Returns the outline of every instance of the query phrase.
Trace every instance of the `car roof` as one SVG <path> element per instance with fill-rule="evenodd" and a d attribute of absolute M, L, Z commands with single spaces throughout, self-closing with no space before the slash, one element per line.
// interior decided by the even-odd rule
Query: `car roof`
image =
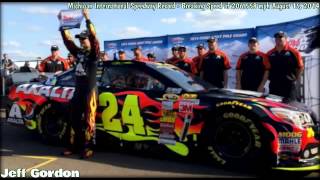
<path fill-rule="evenodd" d="M 165 63 L 163 62 L 158 62 L 144 61 L 128 60 L 108 60 L 110 61 L 105 61 L 101 62 L 101 60 L 98 64 L 98 66 L 102 66 L 111 65 L 123 65 L 132 64 L 141 65 L 152 64 L 156 64 L 161 65 Z"/>

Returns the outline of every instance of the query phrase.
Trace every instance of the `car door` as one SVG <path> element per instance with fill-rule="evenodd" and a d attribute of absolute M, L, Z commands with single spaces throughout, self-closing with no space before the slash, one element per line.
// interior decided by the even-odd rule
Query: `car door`
<path fill-rule="evenodd" d="M 159 130 L 160 126 L 159 122 L 162 115 L 161 109 L 162 107 L 161 100 L 169 83 L 163 81 L 159 76 L 147 68 L 136 64 L 120 64 L 112 65 L 105 67 L 99 84 L 99 107 L 98 112 L 100 112 L 100 118 L 102 125 L 102 127 L 107 133 L 126 141 L 132 141 L 159 140 Z"/>

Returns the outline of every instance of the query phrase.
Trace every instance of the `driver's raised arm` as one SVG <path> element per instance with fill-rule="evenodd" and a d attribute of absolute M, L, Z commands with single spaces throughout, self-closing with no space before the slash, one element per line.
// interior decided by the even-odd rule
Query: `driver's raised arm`
<path fill-rule="evenodd" d="M 86 23 L 87 29 L 89 33 L 89 39 L 91 46 L 92 50 L 95 54 L 98 57 L 96 58 L 94 59 L 97 60 L 100 53 L 100 51 L 99 42 L 97 38 L 96 33 L 94 26 L 91 21 L 89 17 L 89 13 L 88 9 L 83 9 L 83 14 L 86 20 Z"/>

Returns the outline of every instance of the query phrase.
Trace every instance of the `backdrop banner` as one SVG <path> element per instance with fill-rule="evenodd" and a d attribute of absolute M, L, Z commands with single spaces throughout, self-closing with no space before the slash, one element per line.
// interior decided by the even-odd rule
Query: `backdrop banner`
<path fill-rule="evenodd" d="M 105 51 L 111 59 L 115 59 L 114 58 L 118 59 L 118 53 L 116 53 L 120 50 L 124 50 L 128 59 L 133 59 L 134 57 L 133 52 L 131 49 L 135 47 L 139 46 L 142 48 L 142 52 L 145 57 L 148 53 L 154 53 L 157 61 L 161 61 L 167 57 L 167 38 L 166 36 L 162 36 L 160 37 L 148 37 L 144 38 L 128 39 L 112 41 L 104 41 L 104 49 Z"/>

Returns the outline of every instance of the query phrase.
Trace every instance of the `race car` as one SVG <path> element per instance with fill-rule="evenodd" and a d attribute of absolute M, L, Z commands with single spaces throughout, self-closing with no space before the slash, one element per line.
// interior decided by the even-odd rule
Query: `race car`
<path fill-rule="evenodd" d="M 319 124 L 309 108 L 299 102 L 283 102 L 283 98 L 278 96 L 250 91 L 217 88 L 186 72 L 174 66 L 158 62 L 118 61 L 107 61 L 99 64 L 97 72 L 98 102 L 89 102 L 93 106 L 97 105 L 96 126 L 96 143 L 111 144 L 107 147 L 131 145 L 139 149 L 149 149 L 160 153 L 162 150 L 180 157 L 190 157 L 205 156 L 205 159 L 225 167 L 239 168 L 246 167 L 266 167 L 277 170 L 310 172 L 320 169 L 319 162 Z M 75 83 L 74 70 L 69 70 L 44 82 L 22 84 L 11 87 L 9 96 L 10 100 L 8 122 L 21 125 L 31 130 L 37 131 L 46 141 L 59 143 L 63 142 L 70 113 L 69 101 L 73 96 Z"/>

